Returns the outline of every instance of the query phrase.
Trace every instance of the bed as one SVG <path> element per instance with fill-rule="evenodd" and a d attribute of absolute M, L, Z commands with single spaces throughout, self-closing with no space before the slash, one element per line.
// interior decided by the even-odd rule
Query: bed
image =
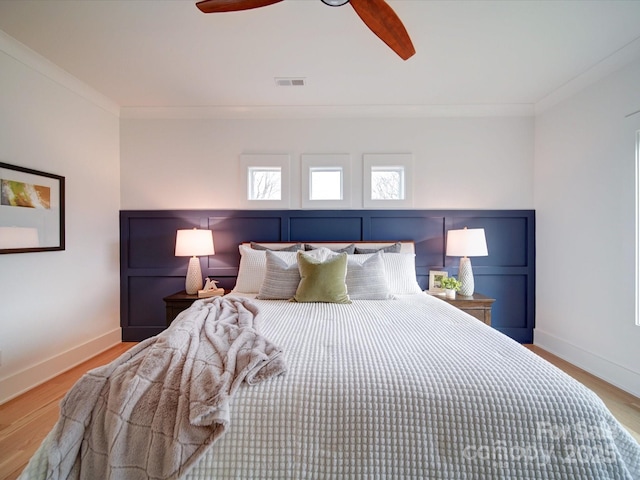
<path fill-rule="evenodd" d="M 296 478 L 565 479 L 640 479 L 640 447 L 592 391 L 517 343 L 447 303 L 422 292 L 415 281 L 412 243 L 357 245 L 362 253 L 354 253 L 352 244 L 266 245 L 240 245 L 242 255 L 236 289 L 224 298 L 198 301 L 178 318 L 170 329 L 178 329 L 216 301 L 245 302 L 256 307 L 259 333 L 281 349 L 287 372 L 252 386 L 242 385 L 233 394 L 226 431 L 190 465 L 184 479 L 232 478 Z M 28 470 L 36 477 L 44 462 L 32 461 Z M 340 275 L 348 297 L 340 287 Z M 345 264 L 346 273 L 335 266 Z M 294 251 L 273 251 L 287 247 Z"/>

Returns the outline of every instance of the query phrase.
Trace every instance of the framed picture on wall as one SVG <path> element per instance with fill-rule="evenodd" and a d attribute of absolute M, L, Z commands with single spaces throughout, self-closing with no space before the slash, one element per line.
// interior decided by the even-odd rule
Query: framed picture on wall
<path fill-rule="evenodd" d="M 65 177 L 0 162 L 0 254 L 65 250 L 65 218 L 64 213 Z"/>
<path fill-rule="evenodd" d="M 445 291 L 441 286 L 441 282 L 443 278 L 448 278 L 448 271 L 429 271 L 429 292 L 436 293 L 440 293 Z"/>

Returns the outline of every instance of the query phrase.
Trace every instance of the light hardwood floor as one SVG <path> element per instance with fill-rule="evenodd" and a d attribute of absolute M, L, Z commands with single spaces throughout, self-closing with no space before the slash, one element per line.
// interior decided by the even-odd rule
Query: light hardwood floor
<path fill-rule="evenodd" d="M 104 352 L 39 386 L 0 406 L 0 479 L 15 479 L 25 467 L 28 461 L 57 420 L 59 413 L 59 402 L 65 394 L 71 387 L 86 371 L 108 363 L 136 344 L 130 342 L 120 344 Z"/>
<path fill-rule="evenodd" d="M 56 420 L 59 413 L 59 401 L 84 372 L 107 363 L 116 358 L 131 347 L 135 343 L 122 343 L 18 397 L 0 406 L 0 479 L 16 479 Z M 632 434 L 640 443 L 640 399 L 633 396 L 605 382 L 533 345 L 526 345 L 533 351 L 568 373 L 598 394 L 616 417 Z"/>

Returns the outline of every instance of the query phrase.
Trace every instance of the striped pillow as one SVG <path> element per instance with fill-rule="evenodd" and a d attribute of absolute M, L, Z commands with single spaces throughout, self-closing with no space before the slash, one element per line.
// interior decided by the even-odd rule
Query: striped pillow
<path fill-rule="evenodd" d="M 301 279 L 297 262 L 295 260 L 291 263 L 280 254 L 267 250 L 266 253 L 266 269 L 263 282 L 256 298 L 266 300 L 291 299 L 295 294 Z"/>
<path fill-rule="evenodd" d="M 241 256 L 236 284 L 234 288 L 234 292 L 249 293 L 259 293 L 261 287 L 266 273 L 266 250 L 256 250 L 244 245 L 240 245 L 239 249 Z M 280 252 L 276 254 L 289 263 L 296 263 L 296 252 Z"/>
<path fill-rule="evenodd" d="M 374 254 L 349 255 L 347 267 L 346 282 L 349 297 L 353 300 L 386 300 L 392 298 L 387 281 L 382 251 Z"/>

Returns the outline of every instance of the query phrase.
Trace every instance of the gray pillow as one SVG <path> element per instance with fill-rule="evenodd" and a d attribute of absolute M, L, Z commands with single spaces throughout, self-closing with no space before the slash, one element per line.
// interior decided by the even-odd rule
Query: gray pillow
<path fill-rule="evenodd" d="M 377 252 L 363 262 L 358 259 L 358 256 L 354 255 L 348 258 L 346 278 L 347 292 L 351 300 L 387 300 L 393 298 L 387 282 L 384 261 L 382 252 Z"/>
<path fill-rule="evenodd" d="M 346 253 L 350 255 L 355 253 L 355 244 L 351 244 L 343 248 L 337 249 L 328 249 L 333 252 L 338 253 Z M 323 247 L 317 247 L 309 244 L 305 244 L 304 247 L 305 247 L 305 251 L 309 251 L 318 249 L 319 248 L 325 248 Z"/>
<path fill-rule="evenodd" d="M 385 247 L 379 248 L 372 248 L 374 249 L 367 248 L 363 248 L 355 247 L 355 254 L 371 254 L 380 251 L 387 253 L 401 253 L 401 242 L 396 243 Z"/>
<path fill-rule="evenodd" d="M 257 250 L 267 250 L 276 251 L 291 252 L 295 252 L 302 249 L 302 244 L 298 243 L 289 247 L 277 248 L 279 249 L 266 247 L 255 242 L 251 242 L 251 248 Z"/>
<path fill-rule="evenodd" d="M 290 299 L 295 295 L 301 279 L 297 262 L 289 265 L 285 260 L 279 257 L 277 253 L 268 250 L 265 252 L 266 258 L 266 269 L 264 279 L 256 298 L 265 300 Z"/>

